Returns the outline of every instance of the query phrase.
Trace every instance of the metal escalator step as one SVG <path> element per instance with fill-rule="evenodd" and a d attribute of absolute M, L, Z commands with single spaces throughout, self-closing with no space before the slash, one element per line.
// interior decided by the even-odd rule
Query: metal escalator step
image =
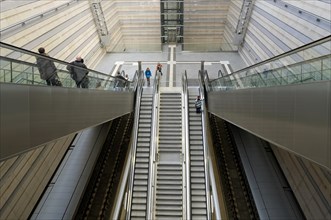
<path fill-rule="evenodd" d="M 202 209 L 207 207 L 205 206 L 207 206 L 205 202 L 192 202 L 192 203 L 191 207 L 193 208 Z"/>
<path fill-rule="evenodd" d="M 204 152 L 203 151 L 199 151 L 191 150 L 190 153 L 191 157 L 193 155 L 198 155 L 203 156 L 204 154 Z"/>
<path fill-rule="evenodd" d="M 188 126 L 190 127 L 189 130 L 192 131 L 202 131 L 202 127 L 199 125 L 190 126 L 192 125 Z"/>
<path fill-rule="evenodd" d="M 175 211 L 177 212 L 173 211 L 156 211 L 156 216 L 165 216 L 173 218 L 177 218 L 175 217 L 181 218 L 182 216 L 182 211 Z"/>
<path fill-rule="evenodd" d="M 191 190 L 191 194 L 196 196 L 200 195 L 201 196 L 205 196 L 206 193 L 205 190 Z"/>
<path fill-rule="evenodd" d="M 148 133 L 139 132 L 138 134 L 138 138 L 147 138 L 145 137 L 150 138 L 150 135 L 152 134 Z"/>
<path fill-rule="evenodd" d="M 177 176 L 181 176 L 182 174 L 182 172 L 181 171 L 173 170 L 158 170 L 158 174 L 163 175 L 172 176 L 170 175 Z"/>
<path fill-rule="evenodd" d="M 134 216 L 131 215 L 130 219 L 133 220 L 145 220 L 146 219 L 144 215 L 144 217 L 140 217 Z"/>
<path fill-rule="evenodd" d="M 191 180 L 191 184 L 197 184 L 195 183 L 205 184 L 205 179 L 203 178 L 192 178 Z"/>
<path fill-rule="evenodd" d="M 147 207 L 146 204 L 132 204 L 132 210 L 139 211 L 137 210 L 145 211 Z"/>
<path fill-rule="evenodd" d="M 202 215 L 206 215 L 207 213 L 206 214 L 206 209 L 192 209 L 192 213 L 190 214 L 195 215 L 200 215 L 198 216 Z"/>
<path fill-rule="evenodd" d="M 198 166 L 194 167 L 191 167 L 191 172 L 199 172 L 204 173 L 204 166 L 196 167 Z"/>
<path fill-rule="evenodd" d="M 148 180 L 148 175 L 144 174 L 135 174 L 134 176 L 134 180 Z"/>
<path fill-rule="evenodd" d="M 192 166 L 204 166 L 204 162 L 202 161 L 192 161 L 191 159 L 190 164 Z"/>
<path fill-rule="evenodd" d="M 136 158 L 136 164 L 137 162 L 140 163 L 149 163 L 149 158 L 145 157 L 143 158 Z"/>
<path fill-rule="evenodd" d="M 158 189 L 163 190 L 182 190 L 182 186 L 178 184 L 176 185 L 171 185 L 161 184 L 157 184 Z"/>
<path fill-rule="evenodd" d="M 135 204 L 146 203 L 147 202 L 147 198 L 145 197 L 138 197 L 134 198 L 133 196 L 132 203 Z"/>
<path fill-rule="evenodd" d="M 149 138 L 138 138 L 138 142 L 145 142 L 150 143 L 151 141 L 151 139 Z"/>
<path fill-rule="evenodd" d="M 148 182 L 146 181 L 148 180 L 140 180 L 136 179 L 138 180 L 134 180 L 134 185 L 139 186 L 139 185 L 142 186 L 146 186 Z"/>
<path fill-rule="evenodd" d="M 182 211 L 182 206 L 169 206 L 171 207 L 167 206 L 158 206 L 156 209 L 156 211 L 170 211 L 168 210 L 173 211 Z"/>
<path fill-rule="evenodd" d="M 191 196 L 191 202 L 206 202 L 206 197 L 204 196 Z"/>
<path fill-rule="evenodd" d="M 203 161 L 204 159 L 204 157 L 202 156 L 191 156 L 191 160 L 199 160 Z"/>
<path fill-rule="evenodd" d="M 137 144 L 137 148 L 146 148 L 150 149 L 150 142 L 138 142 Z"/>
<path fill-rule="evenodd" d="M 162 190 L 158 189 L 156 193 L 156 196 L 168 195 L 170 196 L 172 195 L 177 196 L 182 194 L 182 190 L 181 189 L 179 190 L 167 190 L 169 189 L 165 190 Z"/>
<path fill-rule="evenodd" d="M 201 136 L 202 138 L 202 129 L 200 133 L 200 131 L 192 131 L 190 132 L 190 136 Z"/>
<path fill-rule="evenodd" d="M 147 192 L 148 188 L 147 185 L 145 186 L 135 186 L 133 187 L 133 191 L 137 191 L 135 192 L 142 191 Z"/>
<path fill-rule="evenodd" d="M 143 168 L 147 169 L 149 166 L 149 164 L 147 163 L 136 163 L 135 167 L 138 168 Z"/>
<path fill-rule="evenodd" d="M 203 153 L 204 147 L 203 149 L 203 145 L 191 145 L 190 148 L 191 151 L 202 151 Z"/>
<path fill-rule="evenodd" d="M 191 181 L 191 189 L 195 189 L 204 190 L 205 188 L 205 184 L 203 183 L 192 183 Z"/>
<path fill-rule="evenodd" d="M 158 166 L 158 171 L 180 171 L 180 172 L 182 171 L 182 167 L 181 166 L 171 165 L 167 166 L 163 165 L 165 166 Z"/>
<path fill-rule="evenodd" d="M 136 168 L 135 170 L 135 174 L 148 174 L 148 169 L 146 169 Z"/>
<path fill-rule="evenodd" d="M 157 178 L 158 181 L 166 180 L 177 181 L 175 180 L 179 181 L 177 180 L 182 180 L 182 175 L 174 176 L 162 176 L 158 175 Z"/>
<path fill-rule="evenodd" d="M 193 140 L 195 141 L 191 140 L 189 141 L 190 145 L 203 145 L 203 141 L 201 140 Z"/>
<path fill-rule="evenodd" d="M 138 148 L 137 146 L 137 152 L 146 152 L 144 153 L 150 152 L 150 149 L 147 147 L 143 147 L 139 146 Z"/>
<path fill-rule="evenodd" d="M 182 195 L 176 195 L 178 196 L 170 195 L 158 195 L 160 196 L 156 196 L 156 200 L 157 202 L 161 200 L 174 201 L 182 201 Z"/>
<path fill-rule="evenodd" d="M 149 157 L 150 156 L 148 151 L 148 153 L 144 152 L 137 152 L 136 155 L 136 157 L 140 157 L 138 158 L 145 157 Z"/>
<path fill-rule="evenodd" d="M 204 178 L 205 177 L 204 172 L 191 172 L 190 176 L 191 174 L 191 178 Z"/>
<path fill-rule="evenodd" d="M 167 180 L 163 180 L 158 182 L 157 181 L 157 185 L 170 185 L 168 186 L 172 185 L 176 185 L 181 186 L 182 184 L 182 180 L 173 180 L 171 181 Z"/>
<path fill-rule="evenodd" d="M 140 197 L 147 197 L 147 192 L 133 192 L 133 197 L 137 197 L 135 198 Z"/>
<path fill-rule="evenodd" d="M 167 200 L 157 200 L 157 204 L 160 205 L 165 205 L 171 207 L 175 206 L 182 205 L 182 201 L 180 200 L 169 200 L 171 201 Z"/>
<path fill-rule="evenodd" d="M 146 211 L 133 210 L 131 213 L 131 216 L 136 217 L 146 217 Z"/>
<path fill-rule="evenodd" d="M 144 127 L 140 128 L 138 128 L 138 133 L 149 133 L 150 135 L 151 131 L 151 128 L 149 127 L 142 128 Z"/>
<path fill-rule="evenodd" d="M 192 141 L 202 141 L 203 139 L 201 135 L 191 135 L 191 133 L 189 139 Z"/>
<path fill-rule="evenodd" d="M 142 123 L 146 123 L 151 124 L 151 119 L 149 119 L 151 118 L 147 119 L 143 118 L 145 119 L 139 119 L 139 124 Z"/>

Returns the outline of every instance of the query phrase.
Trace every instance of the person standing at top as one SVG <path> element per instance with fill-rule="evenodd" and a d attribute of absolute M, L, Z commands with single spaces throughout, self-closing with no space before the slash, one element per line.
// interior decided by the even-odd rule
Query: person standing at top
<path fill-rule="evenodd" d="M 150 78 L 152 75 L 151 71 L 150 70 L 148 66 L 145 72 L 145 74 L 148 86 L 150 86 Z"/>
<path fill-rule="evenodd" d="M 158 73 L 159 72 L 161 76 L 163 75 L 162 70 L 162 64 L 158 63 L 156 67 L 156 72 Z"/>
<path fill-rule="evenodd" d="M 46 81 L 47 85 L 56 86 L 62 86 L 62 83 L 59 81 L 57 73 L 57 69 L 53 61 L 43 57 L 49 57 L 49 55 L 45 53 L 45 49 L 42 47 L 41 46 L 38 50 L 38 51 L 41 56 L 40 56 L 36 58 L 37 64 L 38 69 L 40 74 L 40 78 Z"/>
<path fill-rule="evenodd" d="M 75 61 L 71 62 L 70 65 L 67 66 L 67 71 L 68 69 L 72 78 L 76 83 L 77 88 L 88 88 L 89 80 L 87 76 L 89 72 L 87 69 L 87 67 L 84 63 L 84 60 L 80 57 L 82 56 L 77 56 Z M 78 67 L 75 67 L 76 66 Z"/>

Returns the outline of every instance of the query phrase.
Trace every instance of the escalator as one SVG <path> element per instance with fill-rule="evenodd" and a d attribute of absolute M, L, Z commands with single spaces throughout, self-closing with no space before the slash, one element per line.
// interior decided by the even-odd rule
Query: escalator
<path fill-rule="evenodd" d="M 331 164 L 329 156 L 330 136 L 330 119 L 331 111 L 330 107 L 331 85 L 331 52 L 330 48 L 331 36 L 329 36 L 253 65 L 220 78 L 209 81 L 207 72 L 202 72 L 205 88 L 208 93 L 207 99 L 209 112 L 267 141 L 317 163 L 330 170 Z"/>
<path fill-rule="evenodd" d="M 147 215 L 148 186 L 149 180 L 150 149 L 151 142 L 152 122 L 153 99 L 153 95 L 151 90 L 145 88 L 142 93 L 140 105 L 139 120 L 137 141 L 135 161 L 134 170 L 133 183 L 132 196 L 130 218 L 132 219 L 141 218 L 146 219 Z"/>
<path fill-rule="evenodd" d="M 139 73 L 137 71 L 132 81 L 127 81 L 122 89 L 115 86 L 120 79 L 99 72 L 94 70 L 88 69 L 89 89 L 77 89 L 74 81 L 71 77 L 66 67 L 72 65 L 66 62 L 47 57 L 43 57 L 51 60 L 56 66 L 59 79 L 62 83 L 63 87 L 53 86 L 46 86 L 45 81 L 40 79 L 39 73 L 35 63 L 36 57 L 41 55 L 26 50 L 2 43 L 1 44 L 0 70 L 1 116 L 1 135 L 0 139 L 1 161 L 40 145 L 64 136 L 105 122 L 129 113 L 133 111 L 135 91 L 136 91 Z M 102 86 L 97 88 L 98 84 Z"/>

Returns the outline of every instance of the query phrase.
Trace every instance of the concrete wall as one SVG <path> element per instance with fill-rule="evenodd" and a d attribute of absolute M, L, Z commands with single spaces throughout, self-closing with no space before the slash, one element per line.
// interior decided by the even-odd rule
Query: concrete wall
<path fill-rule="evenodd" d="M 188 1 L 184 1 L 184 50 L 201 51 L 218 51 L 222 50 L 223 44 L 222 46 L 223 41 L 222 40 L 224 32 L 226 20 L 228 12 L 230 1 L 223 0 L 215 1 L 210 0 L 204 1 L 196 1 L 190 0 Z"/>
<path fill-rule="evenodd" d="M 316 164 L 301 157 L 295 155 L 276 146 L 272 146 L 273 151 L 278 160 L 281 167 L 299 203 L 304 214 L 307 219 L 331 219 L 331 199 L 330 195 L 331 189 L 331 171 L 321 167 Z"/>
<path fill-rule="evenodd" d="M 331 34 L 330 26 L 331 24 L 331 3 L 327 1 L 311 1 L 271 0 L 256 0 L 251 18 L 248 25 L 248 29 L 242 46 L 238 51 L 245 61 L 247 65 L 253 64 L 298 47 L 327 36 Z M 231 35 L 231 32 L 226 35 Z"/>
<path fill-rule="evenodd" d="M 28 218 L 36 203 L 46 187 L 67 150 L 75 135 L 71 134 L 33 150 L 15 157 L 9 159 L 0 163 L 0 211 L 0 219 L 28 219 Z"/>
<path fill-rule="evenodd" d="M 89 5 L 89 1 L 77 1 L 67 0 L 63 1 L 53 0 L 45 0 L 41 1 L 29 0 L 24 1 L 5 1 L 1 2 L 1 41 L 19 47 L 36 52 L 39 47 L 45 47 L 46 51 L 50 56 L 60 60 L 69 61 L 74 60 L 77 55 L 81 55 L 84 59 L 87 66 L 92 69 L 96 66 L 98 62 L 105 53 L 105 50 L 100 47 L 99 39 Z"/>
<path fill-rule="evenodd" d="M 146 1 L 140 0 L 136 1 L 130 0 L 124 1 L 116 0 L 114 1 L 103 1 L 101 2 L 108 29 L 111 35 L 110 44 L 107 48 L 107 52 L 121 52 L 126 51 L 128 52 L 161 51 L 161 39 L 160 16 L 160 1 Z"/>

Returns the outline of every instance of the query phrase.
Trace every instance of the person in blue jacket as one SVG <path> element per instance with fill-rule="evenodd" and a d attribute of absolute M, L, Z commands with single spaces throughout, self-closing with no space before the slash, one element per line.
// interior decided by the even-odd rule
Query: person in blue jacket
<path fill-rule="evenodd" d="M 148 86 L 150 86 L 150 78 L 152 75 L 151 71 L 150 70 L 148 66 L 145 72 L 145 74 L 147 81 Z"/>

